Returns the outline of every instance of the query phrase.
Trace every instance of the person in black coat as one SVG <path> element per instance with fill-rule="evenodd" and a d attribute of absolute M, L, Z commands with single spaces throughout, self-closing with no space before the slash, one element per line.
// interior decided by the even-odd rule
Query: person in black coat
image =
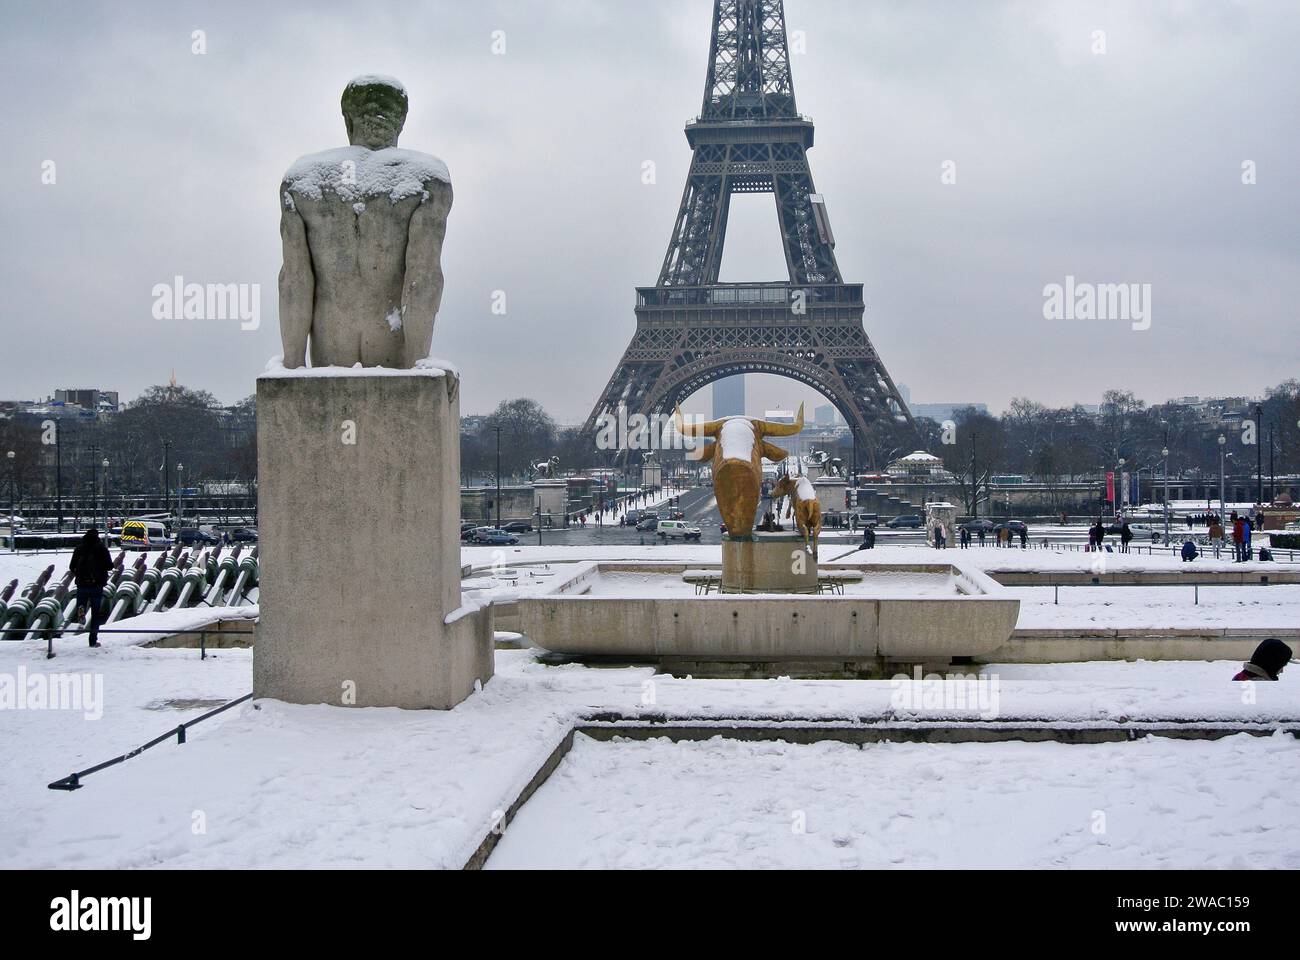
<path fill-rule="evenodd" d="M 1293 653 L 1289 646 L 1277 638 L 1268 638 L 1257 647 L 1250 660 L 1244 664 L 1243 670 L 1233 677 L 1233 681 L 1249 681 L 1254 680 L 1277 681 L 1286 665 L 1291 662 Z"/>
<path fill-rule="evenodd" d="M 78 612 L 83 611 L 89 603 L 89 646 L 99 648 L 98 631 L 102 623 L 103 592 L 108 580 L 112 562 L 109 552 L 99 537 L 97 529 L 91 526 L 85 533 L 72 555 L 69 567 L 74 576 Z"/>
<path fill-rule="evenodd" d="M 873 526 L 869 525 L 864 527 L 863 532 L 863 539 L 859 550 L 873 549 L 876 541 L 876 534 Z"/>

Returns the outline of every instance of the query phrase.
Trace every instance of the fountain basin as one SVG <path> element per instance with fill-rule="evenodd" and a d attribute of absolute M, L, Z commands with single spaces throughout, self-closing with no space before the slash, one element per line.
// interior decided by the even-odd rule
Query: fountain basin
<path fill-rule="evenodd" d="M 696 587 L 682 576 L 719 565 L 670 563 L 595 563 L 585 564 L 540 596 L 521 598 L 517 603 L 521 631 L 540 648 L 566 656 L 702 662 L 839 662 L 937 665 L 989 653 L 1009 641 L 1019 613 L 1019 602 L 982 572 L 952 564 L 840 564 L 823 566 L 823 572 L 858 571 L 861 581 L 841 576 L 842 595 L 726 594 L 696 595 Z"/>

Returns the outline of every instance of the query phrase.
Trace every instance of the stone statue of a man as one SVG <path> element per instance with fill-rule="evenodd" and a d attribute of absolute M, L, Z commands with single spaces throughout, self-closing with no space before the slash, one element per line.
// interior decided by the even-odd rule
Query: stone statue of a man
<path fill-rule="evenodd" d="M 438 158 L 396 147 L 409 109 L 407 94 L 398 80 L 380 76 L 361 76 L 347 84 L 341 103 L 351 146 L 302 157 L 286 173 L 280 191 L 283 266 L 279 281 L 280 323 L 286 369 L 304 367 L 309 340 L 312 366 L 411 368 L 430 354 L 433 329 L 443 291 L 441 251 L 453 197 L 448 170 Z"/>

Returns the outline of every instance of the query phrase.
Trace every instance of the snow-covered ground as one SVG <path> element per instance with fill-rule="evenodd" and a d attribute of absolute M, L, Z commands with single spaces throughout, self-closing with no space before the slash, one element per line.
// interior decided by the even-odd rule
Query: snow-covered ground
<path fill-rule="evenodd" d="M 1133 742 L 1080 745 L 1053 743 L 874 744 L 747 742 L 719 738 L 703 742 L 616 740 L 606 744 L 578 735 L 570 753 L 507 829 L 487 864 L 488 868 L 784 868 L 788 869 L 922 867 L 1157 869 L 1300 867 L 1300 811 L 1292 801 L 1300 787 L 1300 741 L 1286 734 L 1261 739 L 1243 734 L 1216 741 L 1181 741 L 1153 738 Z"/>
<path fill-rule="evenodd" d="M 46 783 L 132 748 L 212 706 L 251 690 L 251 653 L 243 650 L 219 651 L 202 662 L 194 650 L 146 650 L 117 641 L 96 652 L 68 643 L 47 663 L 40 643 L 16 642 L 0 646 L 0 680 L 56 671 L 102 677 L 103 714 L 94 720 L 83 710 L 23 709 L 0 713 L 0 792 L 6 803 L 0 826 L 0 867 L 262 867 L 361 866 L 460 867 L 577 720 L 593 714 L 662 715 L 721 723 L 807 720 L 840 723 L 979 717 L 978 705 L 894 705 L 900 689 L 888 681 L 705 681 L 655 676 L 649 668 L 600 669 L 544 666 L 528 651 L 498 651 L 497 674 L 481 692 L 450 712 L 431 712 L 247 703 L 191 730 L 184 746 L 168 743 L 86 779 L 83 789 L 70 793 L 49 791 Z M 1228 663 L 1107 664 L 989 667 L 1000 680 L 995 718 L 1016 722 L 1050 719 L 1063 725 L 1132 720 L 1246 720 L 1265 724 L 1300 717 L 1300 683 L 1256 684 L 1252 698 L 1227 680 L 1239 666 Z M 1226 759 L 1212 767 L 1217 775 L 1248 782 L 1257 797 L 1294 792 L 1283 764 L 1251 766 L 1248 777 Z M 922 777 L 896 788 L 899 809 L 917 809 L 937 785 Z M 1206 835 L 1235 826 L 1236 813 L 1227 805 Z M 1189 764 L 1200 767 L 1208 756 L 1195 745 L 1178 744 Z M 1146 820 L 1167 815 L 1147 809 Z"/>
<path fill-rule="evenodd" d="M 1021 600 L 1018 629 L 1103 628 L 1289 628 L 1300 624 L 1300 585 L 1277 585 L 1269 586 L 1201 586 L 1197 592 L 1190 586 L 1152 587 L 1060 587 L 1058 604 L 1053 600 L 1057 595 L 1051 587 L 1006 588 L 1007 593 Z M 1194 602 L 1199 591 L 1199 604 Z"/>
<path fill-rule="evenodd" d="M 6 762 L 0 766 L 0 867 L 461 866 L 574 724 L 591 715 L 664 716 L 720 726 L 772 722 L 850 724 L 948 719 L 1088 725 L 1130 721 L 1293 723 L 1300 718 L 1300 677 L 1248 687 L 1228 682 L 1239 663 L 1108 663 L 988 666 L 983 675 L 997 678 L 996 706 L 898 698 L 906 688 L 887 681 L 709 681 L 656 676 L 651 669 L 543 666 L 531 651 L 497 651 L 497 676 L 452 712 L 418 712 L 249 702 L 190 730 L 185 746 L 170 742 L 87 778 L 79 792 L 50 792 L 45 784 L 126 751 L 251 689 L 251 650 L 164 650 L 139 647 L 148 637 L 114 635 L 95 651 L 75 636 L 57 640 L 52 662 L 40 642 L 0 642 L 0 739 Z M 1293 741 L 1235 738 L 1218 744 L 1158 741 L 1095 747 L 1021 744 L 802 748 L 731 743 L 580 745 L 556 781 L 532 799 L 491 862 L 496 867 L 537 857 L 535 815 L 553 803 L 573 807 L 573 818 L 553 825 L 556 837 L 603 836 L 566 851 L 567 863 L 692 862 L 835 866 L 1060 863 L 1082 866 L 1296 865 L 1295 821 L 1279 814 L 1277 798 L 1295 796 Z M 1191 606 L 1190 588 L 1065 588 L 1055 608 L 1048 588 L 1019 589 L 1023 623 L 1137 625 L 1189 616 L 1198 622 L 1293 624 L 1300 609 L 1300 586 L 1201 588 L 1202 606 Z M 486 568 L 467 585 L 495 595 L 524 589 L 496 575 L 511 564 L 540 586 L 590 558 L 644 560 L 637 547 L 531 547 L 504 551 L 470 547 L 463 556 Z M 1087 570 L 1087 554 L 992 550 L 959 552 L 961 561 L 994 569 L 1023 558 Z M 62 710 L 13 694 L 50 685 L 55 673 L 75 679 L 89 699 Z M 224 613 L 201 609 L 150 615 L 131 622 L 138 629 L 183 629 Z M 54 558 L 0 555 L 0 581 L 30 579 Z M 905 563 L 929 562 L 939 554 L 925 548 L 892 547 L 849 559 Z M 655 549 L 656 560 L 718 561 L 719 547 L 672 545 Z M 697 810 L 682 823 L 655 798 L 676 786 Z M 773 828 L 789 829 L 793 809 L 807 813 L 807 833 L 772 838 Z M 640 849 L 619 849 L 622 825 L 643 831 Z M 609 765 L 630 772 L 627 786 L 611 787 Z M 1108 833 L 1091 833 L 1093 810 L 1107 814 Z M 1151 559 L 1112 555 L 1119 563 L 1150 567 Z M 721 772 L 713 782 L 688 776 L 712 766 Z"/>

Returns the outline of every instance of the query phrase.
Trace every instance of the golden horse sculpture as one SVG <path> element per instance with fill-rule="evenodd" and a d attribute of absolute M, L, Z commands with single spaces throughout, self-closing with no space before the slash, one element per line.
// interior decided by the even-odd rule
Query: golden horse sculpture
<path fill-rule="evenodd" d="M 776 500 L 782 497 L 791 497 L 794 518 L 804 539 L 806 548 L 815 561 L 818 557 L 817 543 L 822 525 L 821 507 L 815 491 L 809 480 L 805 476 L 791 477 L 787 475 L 781 478 L 771 492 L 772 499 Z"/>
<path fill-rule="evenodd" d="M 700 461 L 711 460 L 715 495 L 721 515 L 731 538 L 751 536 L 762 487 L 762 459 L 780 463 L 789 457 L 787 453 L 764 438 L 797 436 L 804 427 L 804 409 L 801 404 L 796 423 L 782 424 L 736 416 L 699 424 L 686 425 L 679 406 L 675 414 L 677 430 L 685 437 L 708 438 L 713 441 L 692 454 L 692 458 Z"/>

